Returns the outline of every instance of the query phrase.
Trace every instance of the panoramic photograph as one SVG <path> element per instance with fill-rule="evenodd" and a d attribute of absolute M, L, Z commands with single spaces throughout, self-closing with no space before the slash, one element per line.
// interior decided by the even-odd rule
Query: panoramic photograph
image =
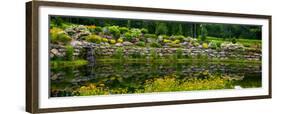
<path fill-rule="evenodd" d="M 107 95 L 134 94 L 141 94 L 150 93 L 159 94 L 165 92 L 211 91 L 212 90 L 232 90 L 262 88 L 262 26 L 254 25 L 244 25 L 224 23 L 209 23 L 174 21 L 109 18 L 93 17 L 84 17 L 49 15 L 49 66 L 50 70 L 49 77 L 50 82 L 49 91 L 50 97 L 90 96 Z"/>

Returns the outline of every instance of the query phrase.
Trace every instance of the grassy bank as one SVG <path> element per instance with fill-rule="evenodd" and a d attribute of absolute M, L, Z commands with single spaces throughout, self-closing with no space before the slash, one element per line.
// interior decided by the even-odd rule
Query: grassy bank
<path fill-rule="evenodd" d="M 56 68 L 60 67 L 58 68 L 65 67 L 69 67 L 82 66 L 88 64 L 88 61 L 86 60 L 77 60 L 67 61 L 53 60 L 54 61 L 50 61 L 51 67 L 52 68 Z"/>

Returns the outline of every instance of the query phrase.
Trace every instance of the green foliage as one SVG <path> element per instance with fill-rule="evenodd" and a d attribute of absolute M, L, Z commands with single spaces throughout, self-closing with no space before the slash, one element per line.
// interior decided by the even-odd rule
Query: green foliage
<path fill-rule="evenodd" d="M 51 38 L 49 39 L 51 39 L 51 43 L 62 43 L 67 44 L 72 40 L 71 37 L 66 34 L 62 29 L 57 28 L 53 28 L 50 30 L 50 34 Z"/>
<path fill-rule="evenodd" d="M 164 38 L 163 43 L 171 43 L 173 41 L 165 39 Z"/>
<path fill-rule="evenodd" d="M 155 47 L 158 48 L 162 47 L 161 44 L 160 44 L 156 42 L 152 42 L 150 45 L 151 47 Z"/>
<path fill-rule="evenodd" d="M 179 44 L 180 42 L 180 40 L 175 40 L 171 43 L 175 44 Z"/>
<path fill-rule="evenodd" d="M 129 32 L 126 32 L 124 35 L 124 40 L 126 41 L 130 41 L 130 43 L 133 39 L 133 35 Z"/>
<path fill-rule="evenodd" d="M 111 44 L 115 44 L 116 42 L 117 41 L 113 39 L 109 41 Z"/>
<path fill-rule="evenodd" d="M 142 54 L 141 56 L 140 52 L 133 52 L 131 55 L 132 58 L 142 58 Z"/>
<path fill-rule="evenodd" d="M 152 48 L 150 51 L 150 56 L 151 60 L 156 60 L 158 57 L 158 55 L 155 49 Z"/>
<path fill-rule="evenodd" d="M 175 47 L 181 47 L 181 45 L 173 42 L 171 43 L 169 43 L 168 46 L 173 47 L 177 48 Z"/>
<path fill-rule="evenodd" d="M 206 28 L 204 24 L 202 24 L 200 25 L 201 31 L 201 35 L 200 40 L 202 41 L 206 41 L 207 35 L 208 33 Z"/>
<path fill-rule="evenodd" d="M 209 48 L 213 49 L 217 49 L 218 48 L 217 43 L 212 41 L 212 42 L 209 43 Z"/>
<path fill-rule="evenodd" d="M 185 37 L 182 35 L 178 35 L 173 37 L 176 38 L 174 39 L 181 41 L 183 41 Z"/>
<path fill-rule="evenodd" d="M 216 45 L 219 49 L 221 46 L 221 42 L 216 42 Z"/>
<path fill-rule="evenodd" d="M 98 33 L 102 32 L 102 27 L 98 26 L 89 26 L 87 27 L 90 32 L 94 33 Z"/>
<path fill-rule="evenodd" d="M 167 76 L 163 78 L 156 78 L 149 80 L 148 79 L 144 85 L 145 86 L 143 91 L 144 93 L 151 92 L 162 92 L 181 91 L 202 90 L 224 89 L 227 88 L 234 88 L 231 86 L 229 81 L 218 76 L 212 76 L 205 79 L 192 78 L 184 80 L 180 80 L 176 79 L 176 75 L 171 75 L 173 76 Z"/>
<path fill-rule="evenodd" d="M 101 41 L 104 42 L 108 42 L 108 39 L 106 38 L 102 38 Z"/>
<path fill-rule="evenodd" d="M 143 88 L 136 89 L 134 93 L 142 93 L 161 92 L 165 92 L 182 91 L 203 90 L 207 90 L 224 89 L 233 88 L 235 87 L 231 86 L 231 82 L 226 79 L 222 78 L 219 76 L 212 76 L 208 77 L 205 79 L 195 78 L 183 79 L 179 79 L 175 78 L 178 76 L 174 75 L 169 75 L 171 76 L 168 76 L 156 78 L 146 80 L 144 84 L 143 83 Z M 75 92 L 79 93 L 78 95 L 82 96 L 97 95 L 121 94 L 125 94 L 129 93 L 128 88 L 124 88 L 116 87 L 108 88 L 106 84 L 102 83 L 90 83 L 75 90 Z"/>
<path fill-rule="evenodd" d="M 98 85 L 94 84 L 89 84 L 85 86 L 83 86 L 81 87 L 76 90 L 79 94 L 81 96 L 97 95 L 102 95 L 117 94 L 124 94 L 128 93 L 128 89 L 126 88 L 108 88 L 104 87 L 107 85 L 103 84 Z"/>
<path fill-rule="evenodd" d="M 161 22 L 157 23 L 156 22 L 156 27 L 155 34 L 159 35 L 164 34 L 164 35 L 167 34 L 168 30 L 168 28 L 166 24 L 167 23 Z"/>
<path fill-rule="evenodd" d="M 140 41 L 135 44 L 138 46 L 145 47 L 145 42 L 141 41 Z"/>
<path fill-rule="evenodd" d="M 126 27 L 119 27 L 119 30 L 121 34 L 123 34 L 129 31 L 130 30 Z"/>
<path fill-rule="evenodd" d="M 158 35 L 152 34 L 144 34 L 144 37 L 147 38 L 155 38 L 156 40 L 157 36 Z"/>
<path fill-rule="evenodd" d="M 183 52 L 182 48 L 178 48 L 176 51 L 177 59 L 179 59 L 183 58 Z"/>
<path fill-rule="evenodd" d="M 118 43 L 122 43 L 123 42 L 123 38 L 118 38 L 117 41 Z"/>
<path fill-rule="evenodd" d="M 131 32 L 130 30 L 132 37 L 137 38 L 139 38 L 141 35 L 141 30 L 139 29 L 133 28 L 132 30 L 131 28 Z"/>
<path fill-rule="evenodd" d="M 65 47 L 66 49 L 65 55 L 66 54 L 65 56 L 66 60 L 70 61 L 74 59 L 73 57 L 74 49 L 71 45 L 68 45 Z"/>
<path fill-rule="evenodd" d="M 120 31 L 118 26 L 109 26 L 108 29 L 111 35 L 112 34 L 115 38 L 119 38 L 120 36 Z"/>
<path fill-rule="evenodd" d="M 141 31 L 141 33 L 145 34 L 148 33 L 148 30 L 144 28 L 142 28 Z"/>
<path fill-rule="evenodd" d="M 59 60 L 61 61 L 56 61 L 52 60 L 51 63 L 51 68 L 55 69 L 56 68 L 70 67 L 81 66 L 88 64 L 88 61 L 86 60 L 75 60 L 67 61 L 63 61 Z"/>
<path fill-rule="evenodd" d="M 100 36 L 96 35 L 90 35 L 86 37 L 86 41 L 95 43 L 100 44 L 102 42 L 102 38 Z"/>
<path fill-rule="evenodd" d="M 114 58 L 119 59 L 123 59 L 124 57 L 124 49 L 122 47 L 118 47 L 115 52 L 113 56 Z"/>
<path fill-rule="evenodd" d="M 236 38 L 232 38 L 231 41 L 233 44 L 236 44 L 237 42 Z"/>
<path fill-rule="evenodd" d="M 163 39 L 169 39 L 170 37 L 171 36 L 165 35 L 161 35 Z"/>
<path fill-rule="evenodd" d="M 151 21 L 146 20 L 140 21 L 142 20 L 115 19 L 95 18 L 69 17 L 55 16 L 51 16 L 51 18 L 50 25 L 52 29 L 54 27 L 65 28 L 71 24 L 84 25 L 93 25 L 102 27 L 109 26 L 123 26 L 121 27 L 123 28 L 119 27 L 120 34 L 123 34 L 129 31 L 129 28 L 135 28 L 142 29 L 141 33 L 148 34 L 146 33 L 161 35 L 159 34 L 172 35 L 180 35 L 196 37 L 197 38 L 198 36 L 202 37 L 204 42 L 204 34 L 208 36 L 211 36 L 221 38 L 240 38 L 240 37 L 248 39 L 261 39 L 261 26 L 249 25 L 224 24 L 216 23 L 207 24 L 199 23 L 180 22 L 164 21 L 155 21 L 151 20 Z M 148 29 L 146 30 L 143 29 Z"/>

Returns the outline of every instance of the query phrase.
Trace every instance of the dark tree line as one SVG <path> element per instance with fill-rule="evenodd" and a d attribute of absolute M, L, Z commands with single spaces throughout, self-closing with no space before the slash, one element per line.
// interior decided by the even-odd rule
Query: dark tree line
<path fill-rule="evenodd" d="M 187 22 L 164 21 L 144 20 L 122 19 L 97 18 L 72 17 L 52 16 L 51 18 L 51 22 L 52 22 L 58 26 L 62 26 L 63 23 L 84 24 L 82 25 L 94 25 L 103 27 L 106 26 L 112 26 L 114 25 L 122 27 L 135 28 L 143 28 L 147 29 L 149 34 L 166 35 L 179 35 L 190 36 L 196 38 L 209 36 L 223 38 L 234 38 L 257 39 L 261 39 L 261 26 L 247 25 L 222 24 L 197 23 Z"/>

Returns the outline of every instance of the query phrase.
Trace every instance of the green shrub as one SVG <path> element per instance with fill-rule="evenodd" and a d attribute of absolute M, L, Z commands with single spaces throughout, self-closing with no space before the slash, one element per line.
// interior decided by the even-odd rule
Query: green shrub
<path fill-rule="evenodd" d="M 247 43 L 243 45 L 245 46 L 243 47 L 251 47 L 251 45 Z"/>
<path fill-rule="evenodd" d="M 118 26 L 110 26 L 108 27 L 109 33 L 113 35 L 113 37 L 118 38 L 120 37 L 120 33 L 119 28 Z"/>
<path fill-rule="evenodd" d="M 115 44 L 116 42 L 117 41 L 113 39 L 109 41 L 111 44 Z"/>
<path fill-rule="evenodd" d="M 173 47 L 181 47 L 181 45 L 179 44 L 173 43 L 169 43 L 168 46 Z"/>
<path fill-rule="evenodd" d="M 118 38 L 117 41 L 118 43 L 122 43 L 123 42 L 123 38 Z"/>
<path fill-rule="evenodd" d="M 137 38 L 139 38 L 141 35 L 141 30 L 139 29 L 133 28 L 135 29 L 132 29 L 130 30 L 132 37 Z"/>
<path fill-rule="evenodd" d="M 217 47 L 220 48 L 221 46 L 221 42 L 216 42 Z"/>
<path fill-rule="evenodd" d="M 141 41 L 140 41 L 135 44 L 138 46 L 145 47 L 145 42 Z"/>
<path fill-rule="evenodd" d="M 156 42 L 152 42 L 150 45 L 151 47 L 155 47 L 158 48 L 162 47 L 161 44 L 160 44 Z"/>
<path fill-rule="evenodd" d="M 164 38 L 163 43 L 171 43 L 173 41 L 165 39 Z"/>
<path fill-rule="evenodd" d="M 215 76 L 209 77 L 205 79 L 192 78 L 186 79 L 177 79 L 175 75 L 171 75 L 173 76 L 166 76 L 164 77 L 151 79 L 146 81 L 145 85 L 144 83 L 144 88 L 143 92 L 162 92 L 181 91 L 202 90 L 212 90 L 219 89 L 234 88 L 229 84 L 231 83 L 230 81 L 219 76 Z"/>
<path fill-rule="evenodd" d="M 182 35 L 176 35 L 178 36 L 174 36 L 176 40 L 180 40 L 182 42 L 183 41 L 185 37 Z"/>
<path fill-rule="evenodd" d="M 102 32 L 102 27 L 98 26 L 95 26 L 95 28 L 90 28 L 92 27 L 88 28 L 90 32 L 92 32 L 97 33 Z"/>
<path fill-rule="evenodd" d="M 50 30 L 51 43 L 62 43 L 66 44 L 70 42 L 72 39 L 72 38 L 65 33 L 62 29 L 56 28 L 54 28 Z"/>
<path fill-rule="evenodd" d="M 200 25 L 201 30 L 201 34 L 200 39 L 202 41 L 206 41 L 208 32 L 205 26 L 206 25 Z"/>
<path fill-rule="evenodd" d="M 163 39 L 161 40 L 165 39 L 169 39 L 170 37 L 171 36 L 164 35 L 160 35 L 159 34 L 158 39 Z"/>
<path fill-rule="evenodd" d="M 65 55 L 66 54 L 65 56 L 66 60 L 71 61 L 75 58 L 73 58 L 74 48 L 70 45 L 68 45 L 65 47 L 66 49 Z"/>
<path fill-rule="evenodd" d="M 168 32 L 168 28 L 166 24 L 167 23 L 161 22 L 157 23 L 156 22 L 155 34 L 159 35 L 164 34 L 166 34 Z"/>
<path fill-rule="evenodd" d="M 144 34 L 144 37 L 147 38 L 155 38 L 156 40 L 157 36 L 158 35 L 152 34 Z"/>
<path fill-rule="evenodd" d="M 98 44 L 101 43 L 102 39 L 100 36 L 96 35 L 90 35 L 86 37 L 86 41 L 96 43 Z"/>
<path fill-rule="evenodd" d="M 130 30 L 126 27 L 119 27 L 119 30 L 121 34 L 123 34 L 129 31 Z"/>
<path fill-rule="evenodd" d="M 210 42 L 209 45 L 210 48 L 213 49 L 217 49 L 218 47 L 217 48 L 217 43 L 213 42 Z"/>
<path fill-rule="evenodd" d="M 148 30 L 144 28 L 142 28 L 141 31 L 141 33 L 145 34 L 148 33 Z"/>
<path fill-rule="evenodd" d="M 236 38 L 232 38 L 231 41 L 233 44 L 236 44 L 237 42 Z"/>
<path fill-rule="evenodd" d="M 180 43 L 180 40 L 176 40 L 171 43 L 177 44 Z"/>
<path fill-rule="evenodd" d="M 106 38 L 102 38 L 102 40 L 100 41 L 104 42 L 108 42 L 108 39 Z"/>
<path fill-rule="evenodd" d="M 126 32 L 124 35 L 124 40 L 126 41 L 130 41 L 131 42 L 133 38 L 132 34 L 130 32 Z"/>

